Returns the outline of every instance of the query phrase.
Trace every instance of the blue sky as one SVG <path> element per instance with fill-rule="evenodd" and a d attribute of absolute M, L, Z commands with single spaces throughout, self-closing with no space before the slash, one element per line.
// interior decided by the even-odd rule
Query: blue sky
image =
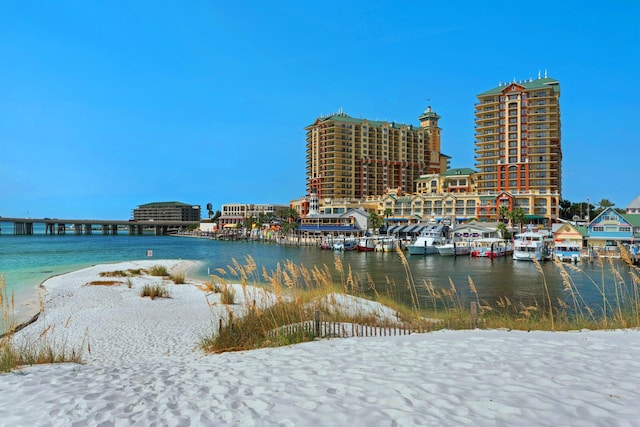
<path fill-rule="evenodd" d="M 640 116 L 639 33 L 640 1 L 481 2 L 471 1 L 432 2 L 394 1 L 305 2 L 125 1 L 42 1 L 0 2 L 0 216 L 127 219 L 137 205 L 158 201 L 177 201 L 220 209 L 221 203 L 286 203 L 305 194 L 305 128 L 318 116 L 342 110 L 351 116 L 413 124 L 429 104 L 441 116 L 442 152 L 452 157 L 451 167 L 474 167 L 473 108 L 477 94 L 497 86 L 499 82 L 535 78 L 539 71 L 560 81 L 563 155 L 563 198 L 576 202 L 609 199 L 622 208 L 640 194 L 640 156 L 638 124 Z"/>

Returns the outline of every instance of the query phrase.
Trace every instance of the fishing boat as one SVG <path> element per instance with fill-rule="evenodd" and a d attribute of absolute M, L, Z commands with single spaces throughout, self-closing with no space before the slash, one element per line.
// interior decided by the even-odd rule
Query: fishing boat
<path fill-rule="evenodd" d="M 513 247 L 513 260 L 520 260 L 531 261 L 535 258 L 539 261 L 550 259 L 551 256 L 552 240 L 547 233 L 535 231 L 526 231 L 515 236 Z"/>
<path fill-rule="evenodd" d="M 445 243 L 446 241 L 444 234 L 446 233 L 444 226 L 440 225 L 428 227 L 410 244 L 406 246 L 410 255 L 424 255 L 437 254 L 438 252 L 437 247 Z"/>

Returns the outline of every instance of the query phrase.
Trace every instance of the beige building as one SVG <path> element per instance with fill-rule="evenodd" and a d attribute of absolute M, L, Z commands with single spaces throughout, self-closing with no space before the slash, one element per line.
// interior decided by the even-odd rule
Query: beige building
<path fill-rule="evenodd" d="M 475 167 L 478 171 L 476 186 L 479 193 L 497 198 L 495 208 L 504 205 L 510 208 L 521 207 L 530 219 L 546 219 L 550 222 L 559 217 L 559 205 L 561 198 L 562 164 L 560 107 L 559 103 L 560 91 L 559 81 L 546 77 L 534 80 L 506 83 L 477 95 L 478 101 L 475 106 Z"/>
<path fill-rule="evenodd" d="M 439 173 L 446 170 L 449 157 L 440 153 L 440 129 L 438 125 L 439 116 L 429 106 L 419 118 L 420 126 L 415 126 L 392 122 L 353 118 L 342 112 L 319 118 L 311 125 L 306 127 L 306 138 L 307 190 L 309 194 L 315 191 L 320 199 L 358 199 L 384 194 L 391 188 L 397 188 L 407 192 L 413 191 L 416 179 L 421 175 L 427 173 Z"/>
<path fill-rule="evenodd" d="M 219 227 L 223 228 L 226 225 L 239 225 L 249 218 L 258 218 L 262 215 L 271 216 L 276 216 L 279 211 L 290 208 L 286 205 L 262 204 L 227 203 L 222 205 L 221 210 L 221 215 L 219 219 Z"/>

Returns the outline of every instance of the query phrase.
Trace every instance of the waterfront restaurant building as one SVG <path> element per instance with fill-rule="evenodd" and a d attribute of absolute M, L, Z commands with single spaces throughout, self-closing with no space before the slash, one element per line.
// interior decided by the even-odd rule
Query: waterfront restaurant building
<path fill-rule="evenodd" d="M 447 169 L 449 157 L 440 153 L 440 136 L 441 130 L 438 126 L 439 117 L 429 106 L 419 118 L 420 126 L 357 118 L 353 118 L 341 111 L 337 113 L 317 118 L 314 123 L 306 127 L 306 181 L 308 195 L 315 191 L 320 199 L 360 199 L 383 194 L 390 188 L 398 188 L 405 192 L 413 191 L 416 179 L 421 175 L 427 173 L 440 173 Z"/>
<path fill-rule="evenodd" d="M 476 96 L 478 101 L 475 105 L 475 168 L 478 172 L 476 179 L 477 192 L 486 196 L 486 200 L 495 199 L 495 205 L 489 207 L 499 211 L 500 206 L 507 206 L 510 210 L 520 206 L 531 220 L 545 220 L 549 223 L 559 218 L 559 207 L 561 198 L 562 162 L 560 104 L 560 86 L 557 80 L 550 78 L 545 77 L 501 84 Z"/>
<path fill-rule="evenodd" d="M 159 221 L 201 221 L 201 210 L 199 205 L 194 205 L 177 202 L 155 202 L 138 206 L 133 212 L 133 220 L 140 221 L 148 220 Z"/>

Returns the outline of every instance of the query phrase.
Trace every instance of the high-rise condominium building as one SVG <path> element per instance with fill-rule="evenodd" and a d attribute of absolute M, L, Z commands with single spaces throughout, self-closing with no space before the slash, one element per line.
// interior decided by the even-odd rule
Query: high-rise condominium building
<path fill-rule="evenodd" d="M 438 125 L 439 116 L 429 106 L 419 118 L 420 126 L 409 125 L 392 122 L 353 118 L 342 112 L 318 118 L 313 124 L 306 127 L 306 138 L 307 190 L 310 195 L 314 191 L 319 198 L 344 199 L 357 199 L 384 194 L 389 189 L 399 189 L 406 192 L 413 192 L 416 180 L 424 173 L 439 173 L 446 170 L 448 158 L 440 153 L 440 129 Z"/>
<path fill-rule="evenodd" d="M 479 171 L 476 182 L 478 192 L 490 194 L 504 193 L 510 195 L 513 205 L 522 207 L 528 215 L 545 217 L 550 219 L 557 218 L 559 201 L 561 200 L 561 170 L 562 160 L 560 107 L 559 103 L 560 91 L 559 82 L 546 76 L 532 80 L 504 83 L 477 96 L 479 102 L 475 106 L 475 168 Z"/>

